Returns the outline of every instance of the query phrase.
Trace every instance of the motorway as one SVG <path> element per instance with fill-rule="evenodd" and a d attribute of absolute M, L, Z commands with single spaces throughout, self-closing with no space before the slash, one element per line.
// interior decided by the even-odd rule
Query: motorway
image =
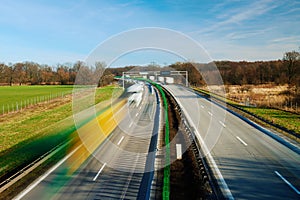
<path fill-rule="evenodd" d="M 69 157 L 59 163 L 57 167 L 26 189 L 16 199 L 113 199 L 137 199 L 143 177 L 148 156 L 148 151 L 152 136 L 158 133 L 160 120 L 159 113 L 160 107 L 154 90 L 149 91 L 147 87 L 144 87 L 143 97 L 142 102 L 138 105 L 133 104 L 124 106 L 127 114 L 124 119 L 120 122 L 118 126 L 111 134 L 107 140 L 99 146 L 93 154 L 73 173 L 69 175 L 68 170 L 72 166 L 72 161 Z M 147 166 L 146 170 L 155 170 Z M 151 195 L 154 196 L 155 191 L 151 190 Z M 153 183 L 155 189 L 155 181 Z M 76 159 L 81 159 L 80 156 Z M 73 153 L 77 150 L 76 148 Z"/>
<path fill-rule="evenodd" d="M 205 144 L 205 154 L 221 189 L 226 198 L 232 199 L 300 199 L 300 155 L 275 140 L 267 135 L 251 126 L 246 122 L 206 99 L 199 96 L 193 92 L 181 86 L 171 85 L 166 85 L 165 88 L 174 95 L 176 99 L 188 120 L 195 130 L 196 137 L 200 142 Z"/>

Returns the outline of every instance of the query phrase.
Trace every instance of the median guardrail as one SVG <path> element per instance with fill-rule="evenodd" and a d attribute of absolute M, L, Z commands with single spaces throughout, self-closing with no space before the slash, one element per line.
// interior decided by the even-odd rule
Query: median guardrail
<path fill-rule="evenodd" d="M 167 100 L 166 95 L 162 87 L 158 84 L 149 80 L 145 80 L 157 88 L 162 98 L 164 109 L 165 129 L 165 141 L 164 139 L 166 152 L 165 157 L 165 165 L 164 170 L 163 185 L 162 196 L 163 200 L 169 200 L 170 198 L 170 171 L 171 173 L 170 164 L 170 134 L 168 112 L 168 104 Z"/>
<path fill-rule="evenodd" d="M 196 157 L 200 172 L 202 180 L 202 184 L 209 188 L 210 188 L 211 192 L 207 198 L 210 199 L 214 199 L 219 200 L 224 199 L 224 196 L 222 192 L 218 186 L 217 180 L 214 178 L 213 173 L 209 165 L 209 163 L 206 157 L 203 152 L 202 148 L 199 142 L 196 138 L 195 131 L 193 127 L 190 124 L 187 118 L 176 100 L 175 96 L 171 93 L 165 89 L 165 93 L 169 96 L 174 100 L 176 109 L 180 116 L 181 121 L 180 125 L 182 125 L 180 129 L 185 131 L 187 135 L 192 142 L 191 145 Z"/>

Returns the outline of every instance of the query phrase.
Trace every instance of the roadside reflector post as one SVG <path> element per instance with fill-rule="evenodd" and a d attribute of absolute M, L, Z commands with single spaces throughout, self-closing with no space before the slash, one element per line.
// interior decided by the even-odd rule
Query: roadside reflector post
<path fill-rule="evenodd" d="M 176 144 L 176 149 L 177 159 L 180 160 L 182 159 L 182 145 L 180 144 Z"/>

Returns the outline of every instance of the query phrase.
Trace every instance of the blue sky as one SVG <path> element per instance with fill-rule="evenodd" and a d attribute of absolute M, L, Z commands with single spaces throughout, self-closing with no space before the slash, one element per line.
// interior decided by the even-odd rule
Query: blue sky
<path fill-rule="evenodd" d="M 258 1 L 228 0 L 222 1 L 208 0 L 179 1 L 175 0 L 129 1 L 116 0 L 108 1 L 96 1 L 80 0 L 74 1 L 48 0 L 32 1 L 5 0 L 1 1 L 0 12 L 0 62 L 32 61 L 47 64 L 54 64 L 68 62 L 74 62 L 78 60 L 84 60 L 97 45 L 112 36 L 121 32 L 136 28 L 149 27 L 159 27 L 171 29 L 181 32 L 191 37 L 204 47 L 213 60 L 249 60 L 247 61 L 281 59 L 284 52 L 299 49 L 300 43 L 300 1 L 294 0 L 262 0 Z M 167 63 L 177 60 L 173 57 L 164 61 L 164 56 L 156 56 L 152 54 L 145 59 L 139 53 L 134 56 L 128 56 L 127 60 L 123 59 L 125 64 L 142 64 L 153 61 L 160 63 Z"/>

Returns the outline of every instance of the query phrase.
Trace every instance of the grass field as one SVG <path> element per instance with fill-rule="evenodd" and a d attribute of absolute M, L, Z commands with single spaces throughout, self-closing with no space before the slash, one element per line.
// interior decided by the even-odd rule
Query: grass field
<path fill-rule="evenodd" d="M 31 161 L 42 154 L 48 151 L 58 144 L 70 138 L 71 134 L 76 130 L 72 116 L 72 106 L 71 97 L 67 98 L 57 99 L 47 103 L 37 105 L 22 111 L 23 112 L 9 114 L 1 116 L 0 117 L 0 177 L 17 166 L 20 166 Z M 96 90 L 95 99 L 96 103 L 105 101 L 110 99 L 113 93 L 117 91 L 121 94 L 122 89 L 111 86 L 101 88 Z M 62 87 L 59 87 L 57 91 L 52 86 L 52 92 L 61 91 Z M 70 89 L 72 87 L 66 86 Z"/>
<path fill-rule="evenodd" d="M 60 86 L 1 86 L 0 89 L 0 114 L 6 113 L 18 109 L 18 110 L 27 106 L 58 97 L 71 93 L 72 93 L 73 87 L 74 86 L 62 86 L 58 85 Z"/>
<path fill-rule="evenodd" d="M 276 124 L 280 125 L 287 128 L 288 129 L 293 131 L 298 134 L 300 134 L 300 115 L 280 110 L 268 108 L 262 108 L 248 107 L 244 107 L 242 108 L 254 114 L 270 121 L 272 121 Z"/>

